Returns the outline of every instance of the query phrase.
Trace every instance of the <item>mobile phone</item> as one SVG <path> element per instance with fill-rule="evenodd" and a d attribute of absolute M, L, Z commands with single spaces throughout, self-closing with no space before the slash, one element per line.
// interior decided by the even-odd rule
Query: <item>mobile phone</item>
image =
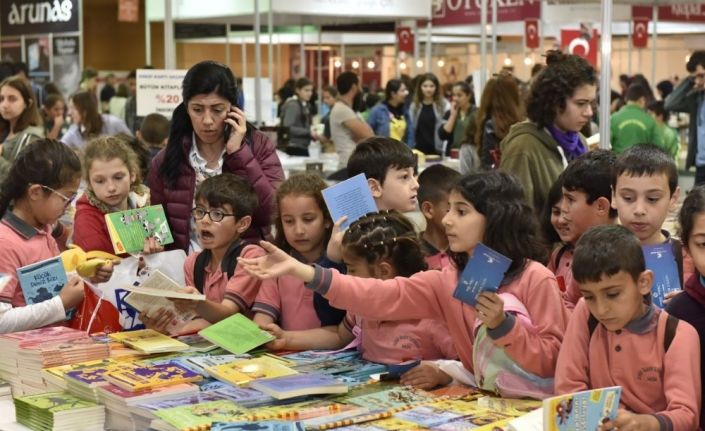
<path fill-rule="evenodd" d="M 226 143 L 229 139 L 230 135 L 232 131 L 232 126 L 228 123 L 226 123 L 224 129 L 224 139 Z"/>

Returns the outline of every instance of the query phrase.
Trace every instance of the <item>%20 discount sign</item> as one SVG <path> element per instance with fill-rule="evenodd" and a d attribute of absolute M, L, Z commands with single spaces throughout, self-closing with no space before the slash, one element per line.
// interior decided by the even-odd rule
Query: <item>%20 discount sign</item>
<path fill-rule="evenodd" d="M 136 81 L 137 115 L 142 117 L 155 112 L 164 115 L 168 118 L 171 118 L 173 111 L 182 100 L 182 83 L 187 70 L 173 69 L 175 70 L 155 69 L 137 69 Z"/>

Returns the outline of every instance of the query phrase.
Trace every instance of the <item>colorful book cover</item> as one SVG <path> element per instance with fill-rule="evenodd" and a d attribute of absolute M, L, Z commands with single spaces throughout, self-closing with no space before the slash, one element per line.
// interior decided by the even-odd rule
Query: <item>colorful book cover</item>
<path fill-rule="evenodd" d="M 146 207 L 111 213 L 105 215 L 105 219 L 113 246 L 116 254 L 131 253 L 136 253 L 142 251 L 144 247 L 144 242 L 146 238 L 154 237 L 160 245 L 170 244 L 174 242 L 162 205 L 154 205 Z"/>
<path fill-rule="evenodd" d="M 670 243 L 650 245 L 643 245 L 642 248 L 645 260 L 646 268 L 654 272 L 654 278 L 652 286 L 652 299 L 654 304 L 660 308 L 664 308 L 664 297 L 669 292 L 681 290 L 680 279 L 677 261 L 673 253 L 673 249 Z"/>
<path fill-rule="evenodd" d="M 245 354 L 241 355 L 228 354 L 224 355 L 202 356 L 197 356 L 182 358 L 183 364 L 187 367 L 199 373 L 207 376 L 206 368 L 214 366 L 228 363 L 244 359 L 251 359 L 251 355 Z"/>
<path fill-rule="evenodd" d="M 211 425 L 211 431 L 247 431 L 251 430 L 270 431 L 304 431 L 303 423 L 299 422 L 277 421 L 261 421 L 259 422 L 243 421 L 237 422 L 216 422 Z"/>
<path fill-rule="evenodd" d="M 285 366 L 271 358 L 267 357 L 261 357 L 253 359 L 242 360 L 207 368 L 206 371 L 211 375 L 221 380 L 234 385 L 241 385 L 257 379 L 262 379 L 278 377 L 297 374 L 297 371 Z"/>
<path fill-rule="evenodd" d="M 452 420 L 462 416 L 462 414 L 444 410 L 436 406 L 420 406 L 394 414 L 395 417 L 427 428 L 431 428 L 452 421 Z"/>
<path fill-rule="evenodd" d="M 282 358 L 292 361 L 298 364 L 314 363 L 332 360 L 340 360 L 350 358 L 359 358 L 359 352 L 353 348 L 348 350 L 335 351 L 315 350 L 310 350 L 297 352 L 281 355 Z"/>
<path fill-rule="evenodd" d="M 93 386 L 105 384 L 104 374 L 110 371 L 115 371 L 120 369 L 123 367 L 129 367 L 129 364 L 125 363 L 115 363 L 111 364 L 85 368 L 73 371 L 69 371 L 64 374 L 67 378 L 73 379 L 87 386 Z"/>
<path fill-rule="evenodd" d="M 453 295 L 456 298 L 472 306 L 476 305 L 478 295 L 483 291 L 497 291 L 505 273 L 511 265 L 511 260 L 481 243 L 478 243 L 474 250 L 473 254 L 467 263 L 461 275 Z"/>
<path fill-rule="evenodd" d="M 324 361 L 308 363 L 292 366 L 296 370 L 301 373 L 318 373 L 323 374 L 336 375 L 357 370 L 359 365 L 353 361 L 330 359 Z"/>
<path fill-rule="evenodd" d="M 53 298 L 58 295 L 68 281 L 68 278 L 60 256 L 48 259 L 16 269 L 17 277 L 25 299 L 26 304 L 30 305 L 42 302 Z M 67 320 L 73 316 L 75 309 L 71 309 L 67 311 Z"/>
<path fill-rule="evenodd" d="M 226 385 L 220 388 L 212 390 L 211 393 L 216 394 L 225 398 L 229 399 L 242 406 L 251 407 L 262 405 L 266 403 L 271 403 L 275 401 L 272 397 L 252 388 L 236 387 L 230 385 Z"/>
<path fill-rule="evenodd" d="M 189 335 L 185 335 L 176 337 L 177 340 L 186 344 L 189 345 L 189 352 L 199 352 L 201 353 L 210 352 L 219 348 L 220 347 L 211 342 L 205 339 L 201 336 L 197 334 L 193 334 Z"/>
<path fill-rule="evenodd" d="M 143 301 L 153 301 L 157 297 L 202 301 L 206 299 L 205 295 L 198 293 L 185 293 L 179 291 L 185 287 L 170 278 L 159 270 L 156 269 L 151 271 L 148 277 L 136 286 L 124 286 L 124 289 L 131 292 L 125 300 L 130 303 L 130 296 L 139 295 L 148 297 L 146 298 L 139 298 Z"/>
<path fill-rule="evenodd" d="M 322 194 L 327 207 L 328 207 L 332 220 L 336 221 L 344 216 L 348 216 L 342 226 L 342 230 L 347 229 L 350 224 L 369 213 L 378 211 L 376 204 L 372 195 L 366 178 L 364 174 L 360 174 L 322 190 Z"/>
<path fill-rule="evenodd" d="M 104 374 L 104 379 L 109 382 L 129 391 L 137 391 L 157 388 L 165 386 L 172 386 L 178 384 L 198 381 L 202 379 L 201 375 L 175 364 L 166 364 L 162 365 L 157 365 L 135 366 L 114 371 L 109 371 Z"/>
<path fill-rule="evenodd" d="M 387 379 L 398 380 L 401 376 L 403 374 L 419 365 L 421 361 L 419 358 L 415 360 L 406 361 L 399 364 L 393 364 L 387 365 L 387 370 L 386 374 L 382 374 L 383 378 Z"/>
<path fill-rule="evenodd" d="M 392 388 L 364 395 L 348 398 L 346 397 L 344 402 L 366 408 L 371 411 L 388 410 L 415 405 L 432 401 L 435 396 L 425 391 L 411 387 L 401 386 L 396 386 Z"/>
<path fill-rule="evenodd" d="M 228 398 L 213 392 L 200 392 L 195 394 L 171 399 L 140 403 L 136 404 L 136 407 L 151 411 L 163 410 L 175 407 L 192 405 L 209 402 L 226 400 Z"/>
<path fill-rule="evenodd" d="M 294 375 L 267 379 L 256 380 L 251 383 L 250 387 L 278 399 L 286 399 L 305 395 L 347 393 L 349 387 L 344 383 L 328 375 L 316 374 L 298 374 Z"/>
<path fill-rule="evenodd" d="M 605 418 L 615 419 L 617 413 L 621 392 L 621 387 L 615 386 L 553 397 L 543 400 L 543 429 L 547 431 L 565 431 L 582 429 L 589 430 L 597 429 L 602 423 Z"/>
<path fill-rule="evenodd" d="M 109 334 L 109 337 L 126 345 L 142 352 L 148 353 L 167 352 L 173 352 L 184 351 L 189 349 L 188 345 L 151 329 L 145 329 L 143 330 L 129 331 Z"/>
<path fill-rule="evenodd" d="M 238 313 L 209 326 L 199 331 L 199 335 L 226 350 L 235 354 L 242 354 L 275 339 L 272 335 L 261 329 L 253 322 L 242 314 Z"/>
<path fill-rule="evenodd" d="M 66 392 L 50 392 L 40 394 L 17 397 L 15 399 L 15 405 L 20 404 L 19 409 L 22 409 L 24 405 L 37 409 L 44 410 L 52 414 L 63 411 L 98 406 L 96 403 L 84 400 L 74 396 Z"/>
<path fill-rule="evenodd" d="M 236 404 L 229 400 L 220 400 L 190 405 L 184 405 L 155 411 L 154 414 L 174 427 L 178 429 L 193 428 L 209 425 L 215 422 L 228 422 L 244 420 L 249 410 Z"/>

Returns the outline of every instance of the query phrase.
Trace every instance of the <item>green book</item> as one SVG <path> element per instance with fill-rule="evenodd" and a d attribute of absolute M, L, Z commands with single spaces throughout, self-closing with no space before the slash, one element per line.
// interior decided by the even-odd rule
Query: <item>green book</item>
<path fill-rule="evenodd" d="M 180 429 L 203 427 L 209 425 L 213 422 L 228 422 L 242 420 L 247 420 L 249 409 L 240 406 L 229 400 L 221 400 L 208 402 L 174 407 L 155 411 L 154 414 L 171 425 L 175 428 Z"/>
<path fill-rule="evenodd" d="M 245 353 L 257 347 L 275 339 L 275 337 L 259 328 L 256 324 L 240 313 L 237 313 L 219 322 L 201 330 L 198 334 L 207 340 L 234 354 L 240 354 Z"/>
<path fill-rule="evenodd" d="M 162 205 L 153 205 L 148 207 L 132 209 L 105 214 L 105 218 L 109 234 L 116 254 L 131 253 L 136 253 L 144 250 L 144 242 L 146 238 L 154 237 L 160 245 L 171 244 L 174 240 Z"/>

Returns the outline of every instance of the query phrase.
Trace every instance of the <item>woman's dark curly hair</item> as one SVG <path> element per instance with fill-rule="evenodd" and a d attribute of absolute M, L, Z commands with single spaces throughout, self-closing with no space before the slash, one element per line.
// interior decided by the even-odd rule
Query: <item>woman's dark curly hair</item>
<path fill-rule="evenodd" d="M 566 54 L 557 50 L 549 50 L 546 54 L 546 66 L 536 77 L 532 85 L 527 104 L 527 115 L 530 120 L 542 128 L 553 124 L 557 114 L 565 110 L 567 105 L 567 100 L 572 97 L 577 88 L 584 85 L 597 85 L 598 80 L 595 69 L 584 59 L 576 55 Z"/>
<path fill-rule="evenodd" d="M 523 188 L 517 178 L 509 173 L 498 171 L 491 171 L 466 175 L 451 189 L 459 193 L 480 213 L 485 217 L 485 229 L 482 239 L 482 243 L 509 258 L 512 262 L 505 276 L 512 277 L 522 272 L 528 259 L 544 263 L 547 257 L 548 249 L 539 231 L 537 218 L 525 198 Z M 469 257 L 467 253 L 451 253 L 451 256 L 460 274 L 464 268 Z"/>

